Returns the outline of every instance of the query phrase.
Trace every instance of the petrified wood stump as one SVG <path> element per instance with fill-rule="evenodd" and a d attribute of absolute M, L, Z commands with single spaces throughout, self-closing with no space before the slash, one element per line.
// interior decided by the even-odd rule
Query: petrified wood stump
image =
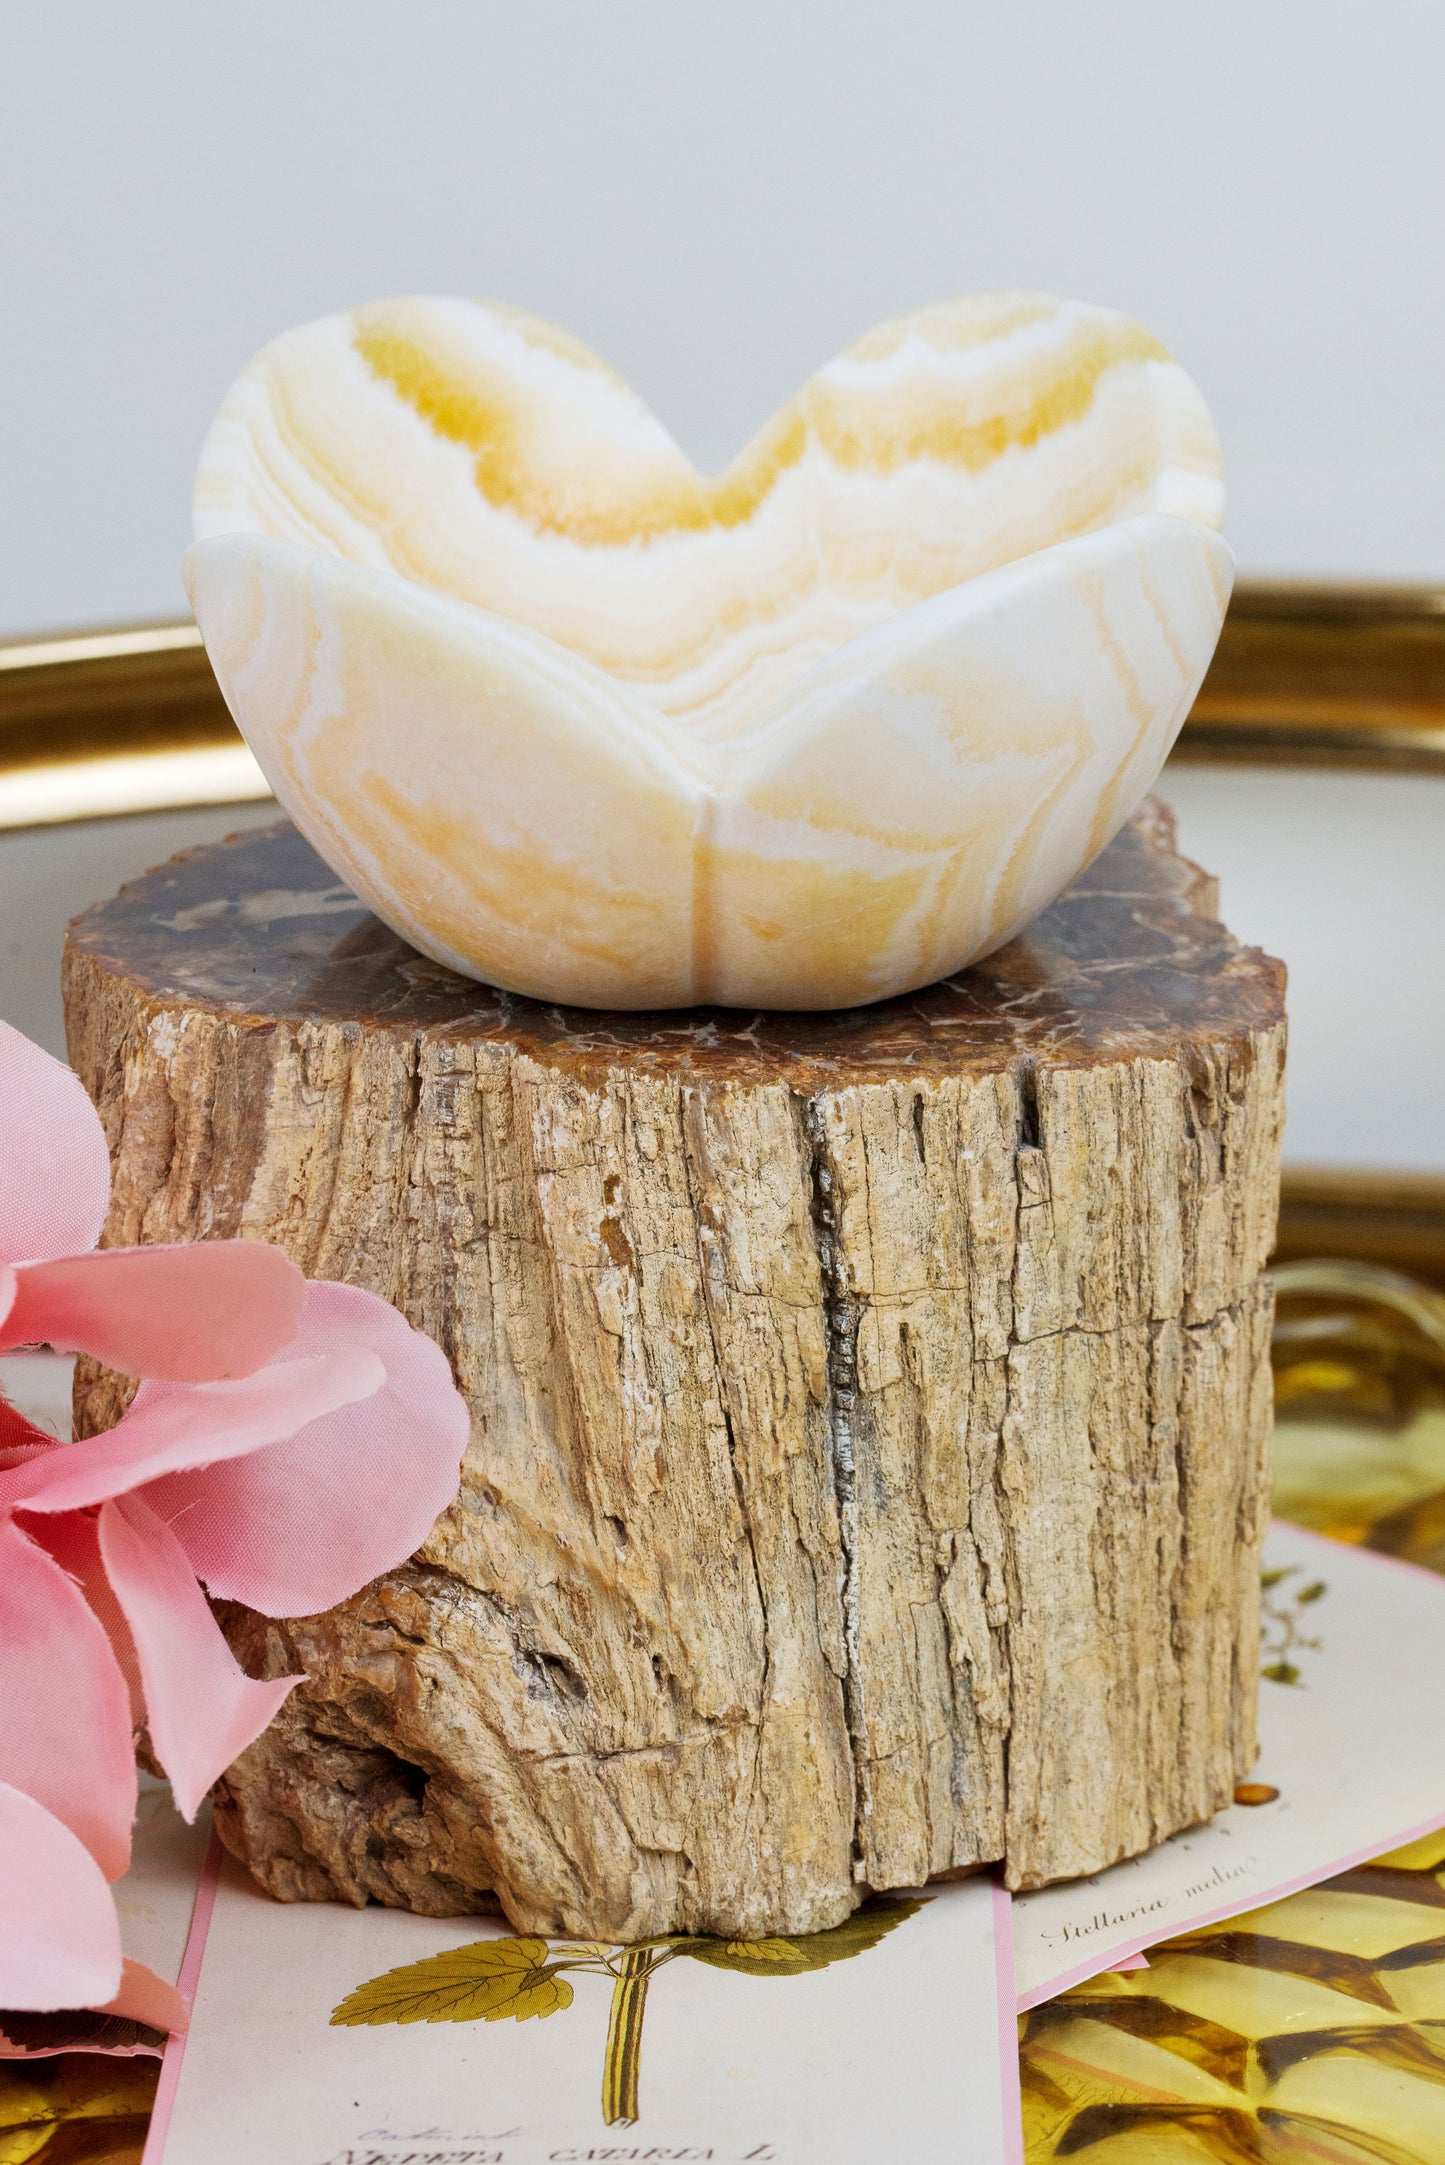
<path fill-rule="evenodd" d="M 232 1642 L 255 1672 L 310 1677 L 220 1787 L 225 1841 L 282 1898 L 377 1900 L 439 1914 L 500 1902 L 519 1929 L 623 1939 L 687 1929 L 751 1935 L 831 1926 L 863 1896 L 1001 1858 L 1015 1887 L 1094 1870 L 1217 1809 L 1255 1755 L 1257 1556 L 1266 1510 L 1268 1280 L 1281 1119 L 1282 969 L 1199 913 L 1212 898 L 1152 806 L 1028 934 L 975 970 L 906 1000 L 831 1016 L 565 1013 L 492 992 L 420 958 L 358 906 L 288 825 L 181 856 L 76 923 L 66 965 L 71 1055 L 105 1118 L 116 1166 L 110 1242 L 249 1235 L 280 1241 L 310 1273 L 374 1287 L 447 1348 L 475 1418 L 461 1496 L 418 1559 L 331 1614 L 283 1625 L 228 1611 Z M 82 1431 L 112 1418 L 121 1381 L 91 1372 L 77 1386 Z"/>

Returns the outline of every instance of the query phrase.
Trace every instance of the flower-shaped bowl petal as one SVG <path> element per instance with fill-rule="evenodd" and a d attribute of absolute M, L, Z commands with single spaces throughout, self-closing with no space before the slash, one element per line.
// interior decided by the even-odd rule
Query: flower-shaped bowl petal
<path fill-rule="evenodd" d="M 1230 558 L 1211 528 L 1219 509 L 1217 447 L 1198 392 L 1145 332 L 1111 313 L 1010 294 L 954 304 L 884 327 L 822 372 L 718 480 L 699 476 L 629 390 L 574 342 L 510 312 L 459 302 L 395 303 L 291 332 L 259 356 L 230 393 L 202 457 L 189 576 L 197 616 L 226 699 L 283 803 L 321 853 L 385 919 L 425 952 L 472 975 L 548 1000 L 620 1008 L 719 1004 L 825 1008 L 884 998 L 949 973 L 1009 938 L 1103 847 L 1154 778 L 1208 665 L 1227 601 Z"/>

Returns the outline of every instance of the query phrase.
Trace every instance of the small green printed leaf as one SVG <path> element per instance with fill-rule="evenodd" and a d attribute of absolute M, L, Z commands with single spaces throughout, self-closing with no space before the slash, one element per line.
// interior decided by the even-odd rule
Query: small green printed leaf
<path fill-rule="evenodd" d="M 1297 1685 L 1300 1679 L 1300 1671 L 1297 1665 L 1282 1659 L 1265 1666 L 1261 1672 L 1263 1677 L 1272 1682 L 1285 1685 Z"/>
<path fill-rule="evenodd" d="M 753 1941 L 693 1940 L 678 1950 L 708 1965 L 755 1976 L 790 1976 L 812 1972 L 869 1950 L 907 1918 L 917 1913 L 925 1905 L 921 1899 L 873 1899 L 838 1926 L 816 1934 Z"/>
<path fill-rule="evenodd" d="M 537 1938 L 503 1938 L 466 1945 L 388 1972 L 361 1985 L 335 2008 L 330 2019 L 333 2026 L 404 2024 L 545 2017 L 572 2004 L 572 1988 L 548 1961 L 548 1943 Z"/>
<path fill-rule="evenodd" d="M 1261 1587 L 1266 1590 L 1270 1589 L 1292 1574 L 1297 1567 L 1280 1567 L 1267 1570 L 1261 1572 L 1260 1581 Z"/>
<path fill-rule="evenodd" d="M 561 1965 L 551 1965 L 537 1973 L 532 1982 L 509 2004 L 486 2014 L 485 2019 L 492 2020 L 509 2015 L 520 2022 L 534 2017 L 543 2018 L 571 2006 L 574 1996 L 572 1986 L 557 1973 Z"/>
<path fill-rule="evenodd" d="M 1297 1604 L 1306 1604 L 1315 1602 L 1324 1596 L 1327 1590 L 1325 1582 L 1316 1580 L 1299 1591 L 1295 1596 Z"/>

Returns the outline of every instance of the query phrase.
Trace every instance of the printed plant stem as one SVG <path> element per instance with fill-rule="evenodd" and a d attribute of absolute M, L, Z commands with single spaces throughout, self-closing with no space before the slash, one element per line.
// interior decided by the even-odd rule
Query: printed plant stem
<path fill-rule="evenodd" d="M 879 1901 L 876 1897 L 840 1925 L 793 1939 L 728 1940 L 704 1935 L 663 1936 L 626 1947 L 579 1941 L 549 1943 L 538 1937 L 498 1938 L 450 1949 L 367 1980 L 332 2010 L 331 2023 L 345 2025 L 544 2018 L 573 2005 L 573 1989 L 563 1972 L 607 1976 L 613 1986 L 600 2102 L 606 2126 L 634 2126 L 639 2116 L 640 2056 L 647 1991 L 653 1971 L 684 1954 L 715 1969 L 766 1977 L 797 1975 L 826 1968 L 868 1950 L 924 1904 L 918 1899 Z"/>
<path fill-rule="evenodd" d="M 632 2125 L 639 2116 L 640 2053 L 647 1992 L 652 1971 L 672 1958 L 672 1951 L 663 1952 L 639 1946 L 622 1950 L 613 1991 L 602 2081 L 602 2112 L 607 2125 Z"/>

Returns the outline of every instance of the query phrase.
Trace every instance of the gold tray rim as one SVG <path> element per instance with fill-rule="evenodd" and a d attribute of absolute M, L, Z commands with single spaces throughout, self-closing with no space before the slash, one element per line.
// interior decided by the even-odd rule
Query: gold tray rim
<path fill-rule="evenodd" d="M 1217 654 L 1172 756 L 1175 761 L 1445 774 L 1445 585 L 1252 579 L 1236 586 Z M 198 805 L 254 802 L 272 794 L 225 709 L 194 621 L 180 619 L 52 632 L 0 642 L 0 830 Z"/>

